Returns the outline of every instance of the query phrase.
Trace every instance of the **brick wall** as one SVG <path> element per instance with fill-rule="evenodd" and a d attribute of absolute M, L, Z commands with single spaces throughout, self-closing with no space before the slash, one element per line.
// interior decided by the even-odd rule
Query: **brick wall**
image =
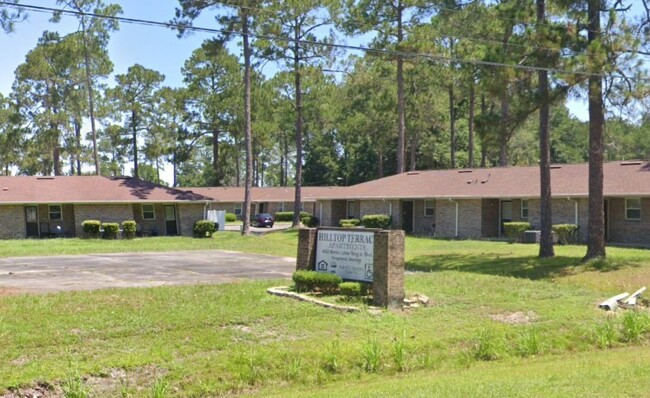
<path fill-rule="evenodd" d="M 456 201 L 458 204 L 458 238 L 481 238 L 482 222 L 481 215 L 482 205 L 481 200 L 459 200 L 455 201 L 443 200 L 436 200 L 436 236 L 455 238 L 456 218 Z"/>
<path fill-rule="evenodd" d="M 426 216 L 424 208 L 425 200 L 414 200 L 414 216 L 415 220 L 414 225 L 414 234 L 419 235 L 425 235 L 429 236 L 434 234 L 435 230 L 434 225 L 436 223 L 435 210 L 435 206 L 437 205 L 437 201 L 434 200 L 434 216 Z"/>
<path fill-rule="evenodd" d="M 575 210 L 576 202 L 578 207 L 578 216 L 579 238 L 581 242 L 586 241 L 588 217 L 588 199 L 584 198 L 572 200 L 565 199 L 552 199 L 552 224 L 576 224 Z M 529 216 L 528 220 L 532 225 L 533 229 L 539 229 L 541 224 L 540 213 L 540 199 L 531 199 L 529 202 Z"/>
<path fill-rule="evenodd" d="M 74 206 L 74 217 L 77 222 L 75 226 L 76 236 L 83 237 L 82 223 L 86 220 L 98 220 L 102 222 L 113 222 L 120 223 L 126 220 L 132 220 L 134 213 L 132 204 L 78 204 Z"/>
<path fill-rule="evenodd" d="M 176 206 L 177 216 L 178 234 L 182 236 L 193 236 L 193 230 L 195 222 L 204 219 L 204 204 L 179 204 Z"/>
<path fill-rule="evenodd" d="M 76 228 L 75 205 L 71 204 L 65 204 L 61 205 L 62 213 L 62 220 L 50 220 L 49 205 L 47 204 L 42 204 L 37 206 L 40 233 L 42 234 L 55 231 L 57 226 L 60 226 L 65 236 L 81 236 L 76 233 Z"/>
<path fill-rule="evenodd" d="M 17 205 L 0 206 L 0 225 L 3 225 L 0 229 L 0 239 L 7 239 L 26 238 L 26 229 L 24 207 Z"/>
<path fill-rule="evenodd" d="M 612 198 L 608 199 L 609 215 L 608 219 L 609 227 L 608 237 L 610 241 L 618 243 L 641 244 L 648 244 L 650 233 L 650 198 L 643 198 L 641 201 L 641 220 L 626 220 L 625 207 L 625 198 Z"/>

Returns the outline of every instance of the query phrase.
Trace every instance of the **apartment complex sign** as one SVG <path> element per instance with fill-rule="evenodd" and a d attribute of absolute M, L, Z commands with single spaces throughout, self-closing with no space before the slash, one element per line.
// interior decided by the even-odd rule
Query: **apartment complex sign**
<path fill-rule="evenodd" d="M 317 272 L 333 273 L 339 275 L 342 279 L 366 282 L 373 282 L 374 238 L 374 232 L 370 232 L 353 230 L 321 230 L 319 229 L 317 233 L 316 250 L 316 261 L 315 268 Z"/>

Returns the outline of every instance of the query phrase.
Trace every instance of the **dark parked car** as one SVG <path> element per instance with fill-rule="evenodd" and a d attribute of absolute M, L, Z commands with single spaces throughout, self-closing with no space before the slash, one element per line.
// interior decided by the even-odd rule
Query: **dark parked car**
<path fill-rule="evenodd" d="M 253 226 L 260 227 L 268 227 L 272 228 L 275 220 L 273 216 L 269 214 L 265 213 L 259 213 L 261 214 L 257 214 L 253 217 L 252 224 Z"/>

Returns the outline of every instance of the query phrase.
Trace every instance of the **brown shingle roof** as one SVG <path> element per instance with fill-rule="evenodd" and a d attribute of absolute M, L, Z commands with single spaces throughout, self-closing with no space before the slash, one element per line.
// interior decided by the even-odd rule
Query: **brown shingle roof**
<path fill-rule="evenodd" d="M 171 188 L 129 177 L 113 178 L 97 176 L 67 176 L 45 177 L 21 176 L 10 177 L 0 176 L 0 203 L 94 203 L 148 201 L 163 202 L 200 201 L 213 200 L 211 198 L 186 190 Z"/>
<path fill-rule="evenodd" d="M 344 199 L 357 198 L 361 199 L 434 198 L 505 198 L 509 197 L 528 198 L 540 197 L 539 166 L 529 167 L 513 167 L 458 170 L 438 170 L 407 172 L 351 186 L 343 191 L 337 190 L 328 195 L 324 194 L 320 199 Z M 609 162 L 604 164 L 604 195 L 609 196 L 650 196 L 650 162 L 630 161 L 628 162 Z M 555 165 L 551 169 L 552 193 L 554 197 L 570 196 L 575 197 L 588 197 L 588 163 Z"/>
<path fill-rule="evenodd" d="M 252 202 L 293 202 L 295 197 L 295 187 L 252 187 Z M 215 198 L 216 201 L 230 203 L 239 202 L 243 202 L 244 198 L 244 187 L 193 187 L 191 188 L 183 188 L 199 194 Z M 301 197 L 303 202 L 312 202 L 324 195 L 342 190 L 344 187 L 301 187 Z"/>

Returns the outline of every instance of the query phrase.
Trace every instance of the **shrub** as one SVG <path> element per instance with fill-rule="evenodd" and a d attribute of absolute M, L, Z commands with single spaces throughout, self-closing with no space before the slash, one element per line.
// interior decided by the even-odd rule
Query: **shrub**
<path fill-rule="evenodd" d="M 119 234 L 119 224 L 117 223 L 104 223 L 103 222 L 102 227 L 104 229 L 103 238 L 106 239 L 117 239 L 117 238 Z"/>
<path fill-rule="evenodd" d="M 276 212 L 274 215 L 275 221 L 282 222 L 292 222 L 294 213 L 293 211 L 288 211 L 284 212 Z M 311 215 L 309 213 L 302 211 L 304 212 L 300 212 L 300 216 L 301 220 L 305 217 Z"/>
<path fill-rule="evenodd" d="M 367 295 L 367 287 L 365 284 L 358 282 L 343 282 L 339 284 L 339 291 L 341 295 L 352 297 Z"/>
<path fill-rule="evenodd" d="M 225 218 L 226 222 L 233 222 L 237 221 L 237 216 L 233 213 L 226 213 Z"/>
<path fill-rule="evenodd" d="M 376 214 L 374 215 L 366 215 L 362 217 L 361 222 L 364 227 L 369 228 L 390 229 L 392 222 L 392 218 L 390 215 L 382 214 Z"/>
<path fill-rule="evenodd" d="M 86 236 L 90 238 L 98 238 L 100 233 L 101 223 L 99 220 L 86 220 L 82 222 L 82 228 L 85 235 Z"/>
<path fill-rule="evenodd" d="M 512 242 L 523 242 L 524 231 L 531 229 L 531 224 L 527 222 L 507 222 L 503 224 L 506 237 Z"/>
<path fill-rule="evenodd" d="M 123 221 L 121 225 L 125 239 L 132 239 L 135 237 L 137 226 L 136 222 L 132 220 L 126 220 L 128 221 Z"/>
<path fill-rule="evenodd" d="M 193 232 L 195 238 L 201 238 L 212 237 L 213 233 L 217 230 L 217 225 L 215 222 L 207 220 L 199 220 L 194 223 Z"/>
<path fill-rule="evenodd" d="M 557 234 L 559 243 L 564 244 L 573 244 L 577 243 L 578 239 L 578 226 L 574 224 L 558 224 L 552 226 L 552 230 Z"/>
<path fill-rule="evenodd" d="M 295 284 L 295 289 L 300 292 L 317 290 L 326 294 L 332 294 L 338 292 L 338 287 L 342 280 L 338 275 L 313 271 L 299 270 L 293 273 L 292 278 Z"/>
<path fill-rule="evenodd" d="M 359 226 L 361 223 L 362 222 L 358 219 L 343 219 L 339 221 L 339 226 L 345 228 L 351 228 Z"/>
<path fill-rule="evenodd" d="M 314 228 L 319 226 L 319 220 L 318 218 L 314 216 L 309 215 L 307 216 L 301 217 L 301 221 L 303 225 L 310 228 Z"/>

